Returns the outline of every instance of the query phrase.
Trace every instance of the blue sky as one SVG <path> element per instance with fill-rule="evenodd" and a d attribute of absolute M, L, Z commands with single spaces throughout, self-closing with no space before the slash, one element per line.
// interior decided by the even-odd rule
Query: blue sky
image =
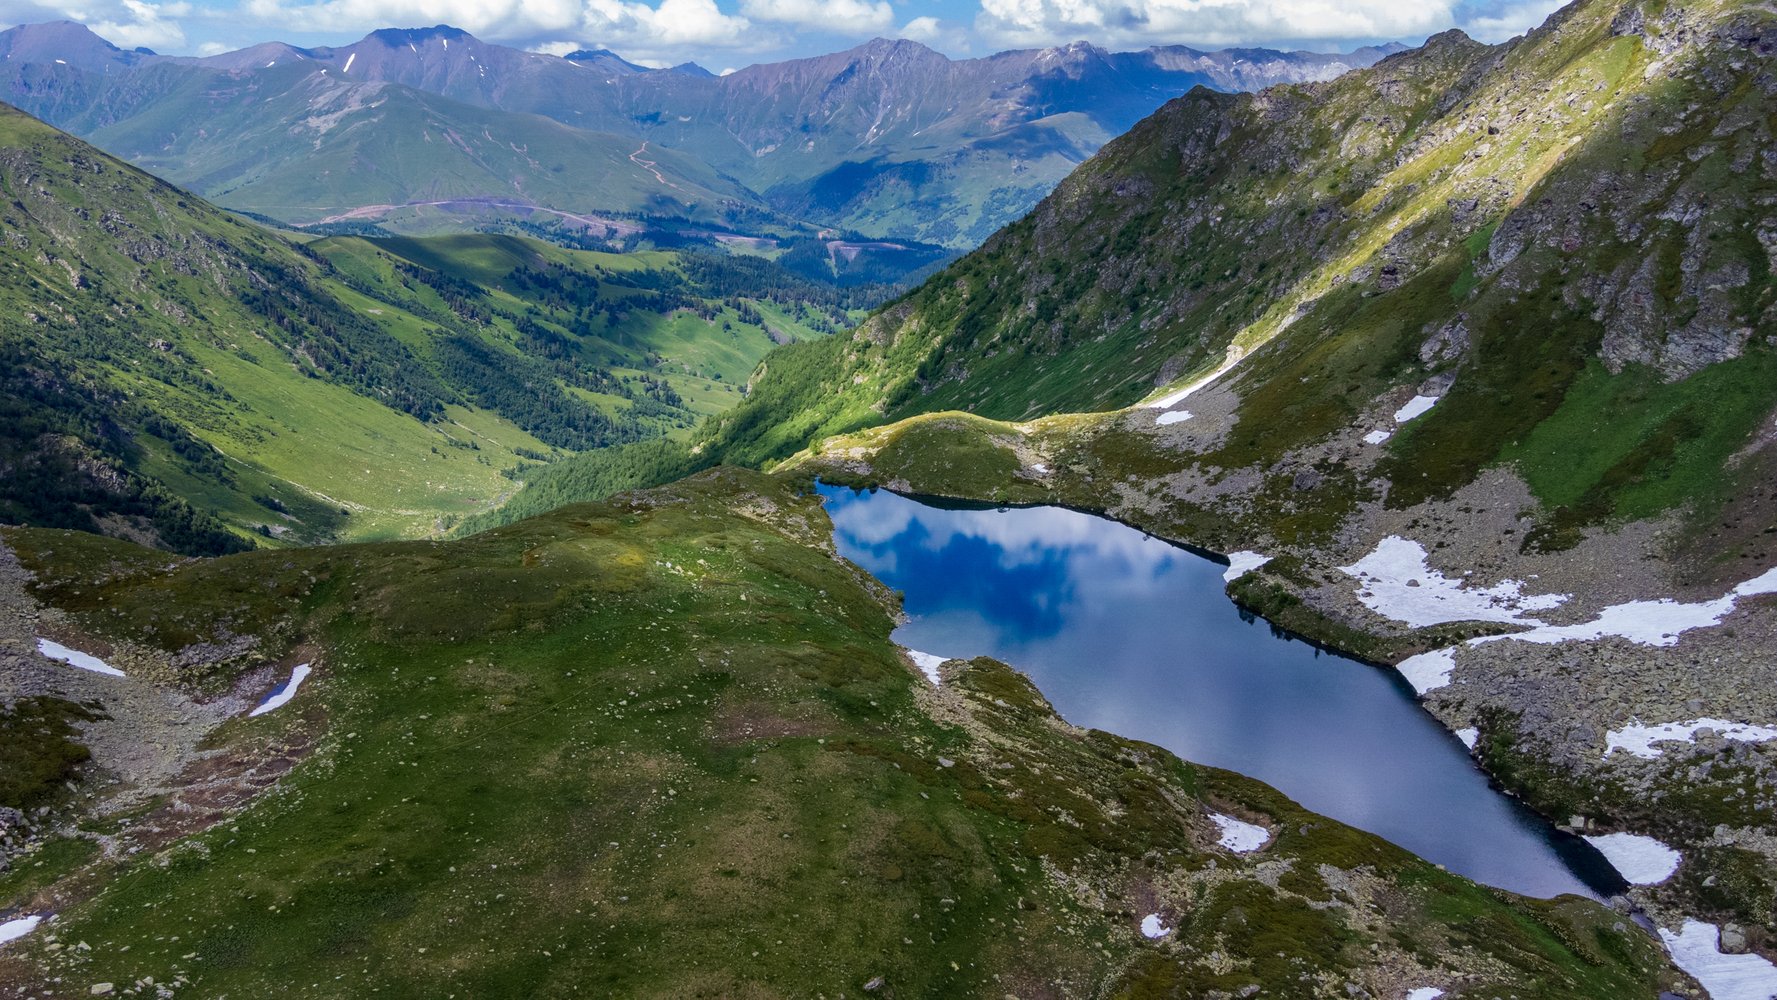
<path fill-rule="evenodd" d="M 694 60 L 715 71 L 841 49 L 878 36 L 913 38 L 958 58 L 1084 40 L 1118 50 L 1158 44 L 1188 44 L 1203 48 L 1249 45 L 1327 50 L 1391 40 L 1416 44 L 1432 33 L 1456 26 L 1485 41 L 1500 41 L 1537 24 L 1560 4 L 1547 0 L 0 0 L 0 25 L 64 18 L 82 21 L 116 43 L 176 54 L 208 54 L 273 39 L 309 46 L 353 42 L 374 28 L 453 24 L 489 40 L 547 52 L 599 45 L 653 66 Z"/>

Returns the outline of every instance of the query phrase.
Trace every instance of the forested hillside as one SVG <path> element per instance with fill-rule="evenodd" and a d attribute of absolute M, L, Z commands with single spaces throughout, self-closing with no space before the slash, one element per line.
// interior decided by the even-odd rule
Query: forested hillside
<path fill-rule="evenodd" d="M 0 404 L 13 416 L 0 431 L 7 475 L 0 490 L 5 520 L 104 531 L 185 552 L 214 553 L 259 544 L 427 533 L 494 505 L 529 469 L 556 457 L 688 432 L 696 419 L 736 403 L 747 374 L 772 346 L 833 332 L 883 295 L 881 287 L 813 282 L 770 260 L 732 257 L 718 250 L 617 255 L 568 250 L 526 238 L 475 236 L 430 240 L 326 239 L 302 244 L 238 219 L 13 110 L 0 110 L 0 187 L 8 196 L 0 215 L 10 266 L 0 277 Z"/>

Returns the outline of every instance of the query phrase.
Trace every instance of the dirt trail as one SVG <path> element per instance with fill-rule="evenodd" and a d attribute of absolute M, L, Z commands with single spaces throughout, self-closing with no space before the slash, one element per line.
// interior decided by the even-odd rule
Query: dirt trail
<path fill-rule="evenodd" d="M 642 154 L 648 151 L 648 141 L 644 140 L 635 152 L 629 153 L 629 159 L 653 175 L 658 183 L 675 190 L 683 190 L 677 185 L 667 180 L 663 174 L 657 167 L 657 161 L 641 159 Z"/>

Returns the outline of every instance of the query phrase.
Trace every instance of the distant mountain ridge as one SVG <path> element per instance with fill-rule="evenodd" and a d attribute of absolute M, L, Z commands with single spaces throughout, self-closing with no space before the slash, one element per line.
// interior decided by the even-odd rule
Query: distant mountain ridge
<path fill-rule="evenodd" d="M 383 99 L 423 105 L 437 132 L 476 133 L 520 155 L 539 126 L 505 120 L 504 115 L 540 116 L 606 139 L 557 139 L 565 147 L 623 149 L 616 171 L 635 176 L 646 159 L 697 181 L 703 206 L 712 194 L 764 215 L 774 213 L 872 237 L 901 237 L 965 248 L 1022 214 L 1092 152 L 1170 99 L 1200 85 L 1223 91 L 1327 79 L 1387 56 L 1391 46 L 1335 55 L 1264 50 L 1200 51 L 1178 46 L 1117 53 L 1082 43 L 957 61 L 909 40 L 877 39 L 844 52 L 749 67 L 721 77 L 693 65 L 648 70 L 602 48 L 556 57 L 491 44 L 452 26 L 377 30 L 350 46 L 302 48 L 273 41 L 202 59 L 123 51 L 70 21 L 0 31 L 0 98 L 219 201 L 302 224 L 384 203 L 397 191 L 420 192 L 437 164 L 429 154 L 403 159 L 415 131 L 378 138 L 382 153 L 371 159 L 361 143 L 349 175 L 376 182 L 336 186 L 327 205 L 292 200 L 281 176 L 298 161 L 330 157 L 335 140 L 300 133 L 349 105 L 361 111 Z M 655 191 L 607 187 L 608 169 L 479 153 L 443 150 L 446 161 L 470 160 L 446 173 L 483 175 L 464 193 L 505 196 L 562 211 L 694 212 L 664 179 Z M 253 161 L 253 169 L 218 169 L 218 159 Z"/>

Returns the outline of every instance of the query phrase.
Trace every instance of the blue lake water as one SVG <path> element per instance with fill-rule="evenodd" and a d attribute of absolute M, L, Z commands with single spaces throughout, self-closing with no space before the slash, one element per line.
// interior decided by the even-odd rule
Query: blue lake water
<path fill-rule="evenodd" d="M 898 643 L 944 657 L 992 656 L 1025 671 L 1068 721 L 1161 745 L 1185 758 L 1262 779 L 1311 809 L 1379 835 L 1479 882 L 1542 898 L 1570 892 L 1596 896 L 1621 891 L 1622 881 L 1590 844 L 1562 832 L 1489 784 L 1459 741 L 1417 705 L 1411 688 L 1394 672 L 1324 651 L 1274 631 L 1265 621 L 1245 615 L 1224 595 L 1223 565 L 1115 522 L 1060 508 L 997 509 L 923 503 L 884 491 L 866 493 L 821 486 L 841 553 L 904 594 L 909 621 L 895 633 Z"/>

